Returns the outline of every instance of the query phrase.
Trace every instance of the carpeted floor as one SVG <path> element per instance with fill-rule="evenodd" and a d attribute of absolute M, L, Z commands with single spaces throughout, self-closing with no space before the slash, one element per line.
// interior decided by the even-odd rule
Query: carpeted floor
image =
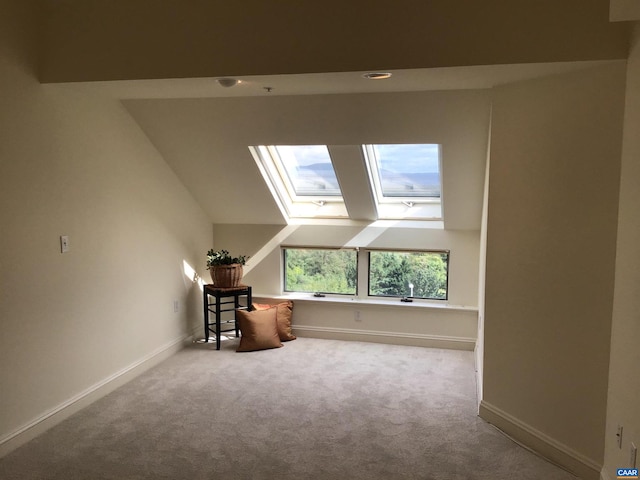
<path fill-rule="evenodd" d="M 310 479 L 383 480 L 396 479 L 571 480 L 575 477 L 522 448 L 477 417 L 473 357 L 472 352 L 301 338 L 276 350 L 235 354 L 236 339 L 225 341 L 219 352 L 210 343 L 193 345 L 0 460 L 0 478 L 49 480 L 148 479 L 297 480 Z"/>

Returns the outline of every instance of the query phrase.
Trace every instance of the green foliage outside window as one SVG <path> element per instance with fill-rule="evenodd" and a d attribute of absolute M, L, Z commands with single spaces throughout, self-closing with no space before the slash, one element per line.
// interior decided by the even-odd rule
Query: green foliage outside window
<path fill-rule="evenodd" d="M 285 291 L 330 293 L 355 295 L 357 286 L 357 252 L 352 250 L 293 249 L 288 247 L 284 250 L 285 266 Z"/>
<path fill-rule="evenodd" d="M 443 300 L 447 300 L 448 270 L 448 252 L 420 252 L 370 251 L 369 256 L 369 296 L 408 297 Z M 284 248 L 285 274 L 285 291 L 295 292 L 324 293 L 356 295 L 357 291 L 357 250 L 343 249 Z"/>
<path fill-rule="evenodd" d="M 380 296 L 409 297 L 443 300 L 447 299 L 448 253 L 430 252 L 395 252 L 373 251 L 369 253 L 369 296 Z"/>

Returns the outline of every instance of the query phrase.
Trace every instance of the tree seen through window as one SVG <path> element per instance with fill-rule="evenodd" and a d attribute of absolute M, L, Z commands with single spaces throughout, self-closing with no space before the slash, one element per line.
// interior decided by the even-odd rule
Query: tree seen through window
<path fill-rule="evenodd" d="M 383 251 L 370 251 L 369 256 L 369 295 L 376 296 L 411 297 L 427 299 L 447 300 L 448 252 L 405 252 Z"/>

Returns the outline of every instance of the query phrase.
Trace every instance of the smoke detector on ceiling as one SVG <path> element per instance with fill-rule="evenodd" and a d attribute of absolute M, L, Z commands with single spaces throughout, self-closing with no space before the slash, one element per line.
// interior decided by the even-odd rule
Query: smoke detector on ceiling
<path fill-rule="evenodd" d="M 220 86 L 227 88 L 232 87 L 239 83 L 237 79 L 226 77 L 222 78 L 215 79 Z"/>
<path fill-rule="evenodd" d="M 392 75 L 392 73 L 388 72 L 369 72 L 362 75 L 364 78 L 374 80 L 389 79 Z"/>

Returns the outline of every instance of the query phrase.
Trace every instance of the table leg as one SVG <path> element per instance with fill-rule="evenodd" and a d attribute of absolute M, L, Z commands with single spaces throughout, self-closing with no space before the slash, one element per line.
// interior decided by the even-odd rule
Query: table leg
<path fill-rule="evenodd" d="M 203 290 L 203 294 L 204 316 L 204 341 L 208 343 L 209 331 L 209 327 L 208 316 L 209 312 L 208 307 L 208 296 L 206 287 L 204 287 Z"/>
<path fill-rule="evenodd" d="M 216 349 L 220 351 L 221 341 L 220 337 L 221 323 L 221 310 L 220 295 L 216 295 L 216 314 L 215 312 L 216 318 Z"/>
<path fill-rule="evenodd" d="M 234 296 L 234 313 L 233 311 L 234 319 L 234 326 L 236 337 L 240 336 L 239 335 L 237 311 L 240 306 L 240 296 L 237 292 Z"/>

